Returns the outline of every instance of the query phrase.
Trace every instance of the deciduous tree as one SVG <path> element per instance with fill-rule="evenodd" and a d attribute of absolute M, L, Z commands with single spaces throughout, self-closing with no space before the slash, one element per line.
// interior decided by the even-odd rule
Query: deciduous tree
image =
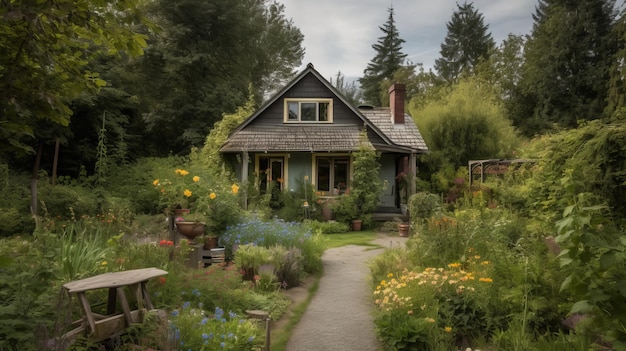
<path fill-rule="evenodd" d="M 131 25 L 142 21 L 141 3 L 137 0 L 119 1 L 115 0 L 87 1 L 83 0 L 33 1 L 0 1 L 0 4 L 0 80 L 0 139 L 4 140 L 0 145 L 0 154 L 34 153 L 36 127 L 41 120 L 67 127 L 73 112 L 69 106 L 72 99 L 86 92 L 93 93 L 106 84 L 95 71 L 91 71 L 88 65 L 93 58 L 103 52 L 110 53 L 122 52 L 138 56 L 146 45 L 145 37 L 133 31 Z"/>

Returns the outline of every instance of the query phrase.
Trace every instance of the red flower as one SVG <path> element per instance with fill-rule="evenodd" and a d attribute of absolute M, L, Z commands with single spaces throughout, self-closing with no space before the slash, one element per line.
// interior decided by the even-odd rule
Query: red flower
<path fill-rule="evenodd" d="M 163 247 L 172 246 L 174 245 L 173 241 L 167 240 L 164 239 L 159 242 L 159 245 Z"/>
<path fill-rule="evenodd" d="M 166 278 L 164 277 L 159 277 L 159 282 L 162 286 L 163 285 L 166 283 Z"/>

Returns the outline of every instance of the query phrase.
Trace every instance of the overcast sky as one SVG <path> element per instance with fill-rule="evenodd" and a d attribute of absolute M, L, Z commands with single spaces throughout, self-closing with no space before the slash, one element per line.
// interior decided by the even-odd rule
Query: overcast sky
<path fill-rule="evenodd" d="M 433 67 L 435 59 L 439 57 L 440 46 L 447 33 L 446 23 L 450 20 L 458 2 L 462 4 L 462 0 L 280 0 L 285 6 L 285 16 L 292 19 L 304 36 L 305 55 L 302 70 L 308 63 L 312 63 L 318 72 L 328 79 L 340 71 L 347 77 L 360 77 L 368 63 L 376 54 L 372 47 L 384 33 L 379 29 L 388 19 L 388 8 L 393 5 L 395 22 L 401 38 L 405 40 L 403 51 L 413 63 L 423 63 L 426 69 Z M 484 19 L 497 45 L 510 34 L 529 34 L 532 27 L 532 17 L 538 0 L 473 0 L 474 8 L 484 15 Z"/>

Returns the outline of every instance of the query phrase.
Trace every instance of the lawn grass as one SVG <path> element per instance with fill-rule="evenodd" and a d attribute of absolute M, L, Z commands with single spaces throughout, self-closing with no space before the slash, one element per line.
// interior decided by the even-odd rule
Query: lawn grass
<path fill-rule="evenodd" d="M 381 247 L 378 245 L 370 242 L 377 238 L 377 233 L 371 229 L 366 231 L 354 231 L 345 233 L 331 234 L 323 234 L 326 239 L 326 249 L 339 247 L 349 245 L 354 245 L 375 247 L 376 248 Z"/>

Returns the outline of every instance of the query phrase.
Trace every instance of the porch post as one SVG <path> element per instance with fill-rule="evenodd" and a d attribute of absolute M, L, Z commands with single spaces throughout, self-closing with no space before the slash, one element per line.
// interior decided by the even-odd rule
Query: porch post
<path fill-rule="evenodd" d="M 410 179 L 411 179 L 408 196 L 410 197 L 412 195 L 416 193 L 416 183 L 417 171 L 417 167 L 416 160 L 417 162 L 416 154 L 412 152 L 409 156 L 409 172 L 411 176 Z"/>
<path fill-rule="evenodd" d="M 244 191 L 243 198 L 243 206 L 246 211 L 247 209 L 247 200 L 248 200 L 247 196 L 248 174 L 249 155 L 247 151 L 243 151 L 242 156 L 242 165 L 241 169 L 242 171 L 241 180 L 243 187 Z"/>

